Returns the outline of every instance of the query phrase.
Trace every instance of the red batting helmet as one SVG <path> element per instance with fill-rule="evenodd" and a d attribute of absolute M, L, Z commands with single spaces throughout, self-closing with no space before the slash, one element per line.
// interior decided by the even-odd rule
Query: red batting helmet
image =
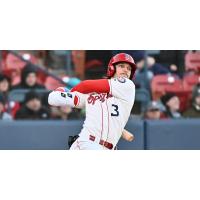
<path fill-rule="evenodd" d="M 133 58 L 128 54 L 124 53 L 120 53 L 112 57 L 108 65 L 107 76 L 109 78 L 113 77 L 116 71 L 115 65 L 121 62 L 125 62 L 130 64 L 132 68 L 130 79 L 132 80 L 136 70 L 136 65 Z"/>

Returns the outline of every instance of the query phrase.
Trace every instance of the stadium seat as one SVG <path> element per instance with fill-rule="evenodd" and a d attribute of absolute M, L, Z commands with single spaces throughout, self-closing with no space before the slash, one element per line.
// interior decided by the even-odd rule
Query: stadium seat
<path fill-rule="evenodd" d="M 5 61 L 5 69 L 14 69 L 12 70 L 20 69 L 20 70 L 24 67 L 26 63 L 18 58 L 14 55 L 10 53 L 9 53 L 6 58 Z"/>
<path fill-rule="evenodd" d="M 57 80 L 50 76 L 49 75 L 46 79 L 45 84 L 44 84 L 47 90 L 53 90 L 59 87 L 64 87 L 65 85 L 61 83 Z"/>
<path fill-rule="evenodd" d="M 5 59 L 2 66 L 3 66 L 2 69 L 3 73 L 10 77 L 11 79 L 11 85 L 13 86 L 19 83 L 20 82 L 20 78 L 21 70 L 23 69 L 26 64 L 25 62 L 21 60 L 11 53 L 8 53 L 8 54 Z M 38 63 L 37 62 L 37 60 L 33 55 L 24 53 L 19 53 L 19 55 L 20 55 L 27 59 L 34 64 Z"/>
<path fill-rule="evenodd" d="M 184 76 L 183 79 L 183 86 L 185 91 L 193 92 L 192 91 L 194 86 L 198 84 L 199 82 L 200 84 L 200 75 L 196 74 L 188 74 Z"/>
<path fill-rule="evenodd" d="M 190 70 L 198 72 L 200 71 L 200 52 L 194 52 L 196 53 L 188 52 L 185 56 L 185 70 L 188 71 L 192 71 Z"/>
<path fill-rule="evenodd" d="M 85 68 L 88 69 L 102 67 L 103 66 L 103 62 L 99 60 L 95 59 L 91 60 L 87 62 L 86 61 Z"/>
<path fill-rule="evenodd" d="M 37 83 L 42 84 L 40 85 L 44 85 L 45 82 L 48 76 L 49 75 L 46 75 L 43 71 L 39 70 L 38 69 L 37 76 Z"/>
<path fill-rule="evenodd" d="M 180 103 L 180 110 L 183 111 L 188 107 L 190 97 L 190 93 L 189 91 L 184 89 L 182 80 L 174 76 L 170 75 L 156 75 L 158 76 L 154 76 L 152 80 L 151 85 L 152 99 L 155 100 L 159 100 L 161 96 L 167 93 L 171 93 L 170 92 L 174 93 L 179 97 Z"/>
<path fill-rule="evenodd" d="M 24 67 L 26 63 L 18 58 L 14 55 L 11 53 L 9 53 L 6 58 L 5 60 L 5 64 L 4 68 L 7 69 L 11 69 L 15 70 L 18 69 L 20 70 L 24 68 L 22 67 Z M 27 53 L 19 53 L 19 55 L 20 55 L 24 58 L 28 60 L 32 63 L 35 64 L 37 63 L 37 59 L 32 55 Z"/>
<path fill-rule="evenodd" d="M 152 96 L 153 100 L 157 100 L 163 95 L 167 92 L 172 92 L 176 93 L 182 91 L 183 91 L 183 87 L 182 80 L 176 77 L 177 76 L 169 75 L 157 75 L 153 77 L 151 83 L 151 88 Z"/>

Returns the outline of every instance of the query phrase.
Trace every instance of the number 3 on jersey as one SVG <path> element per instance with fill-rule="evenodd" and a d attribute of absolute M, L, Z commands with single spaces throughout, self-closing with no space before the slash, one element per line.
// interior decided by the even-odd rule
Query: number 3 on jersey
<path fill-rule="evenodd" d="M 114 107 L 114 110 L 111 114 L 111 116 L 119 116 L 118 105 L 112 104 L 112 107 Z"/>

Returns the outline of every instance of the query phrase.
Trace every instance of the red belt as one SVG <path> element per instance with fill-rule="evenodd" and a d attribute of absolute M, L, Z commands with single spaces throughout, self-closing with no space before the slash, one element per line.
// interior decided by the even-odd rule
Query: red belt
<path fill-rule="evenodd" d="M 99 144 L 109 149 L 113 149 L 113 144 L 103 140 L 100 140 Z M 89 138 L 91 141 L 95 141 L 95 136 L 91 135 L 90 134 Z"/>

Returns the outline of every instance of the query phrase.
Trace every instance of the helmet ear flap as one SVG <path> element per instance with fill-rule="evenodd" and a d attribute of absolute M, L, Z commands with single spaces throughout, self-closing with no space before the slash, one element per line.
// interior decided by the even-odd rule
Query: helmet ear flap
<path fill-rule="evenodd" d="M 107 73 L 108 78 L 109 77 L 113 77 L 115 72 L 115 68 L 112 64 L 110 65 L 109 65 Z"/>
<path fill-rule="evenodd" d="M 135 75 L 136 67 L 133 67 L 131 73 L 130 79 L 133 80 Z"/>

